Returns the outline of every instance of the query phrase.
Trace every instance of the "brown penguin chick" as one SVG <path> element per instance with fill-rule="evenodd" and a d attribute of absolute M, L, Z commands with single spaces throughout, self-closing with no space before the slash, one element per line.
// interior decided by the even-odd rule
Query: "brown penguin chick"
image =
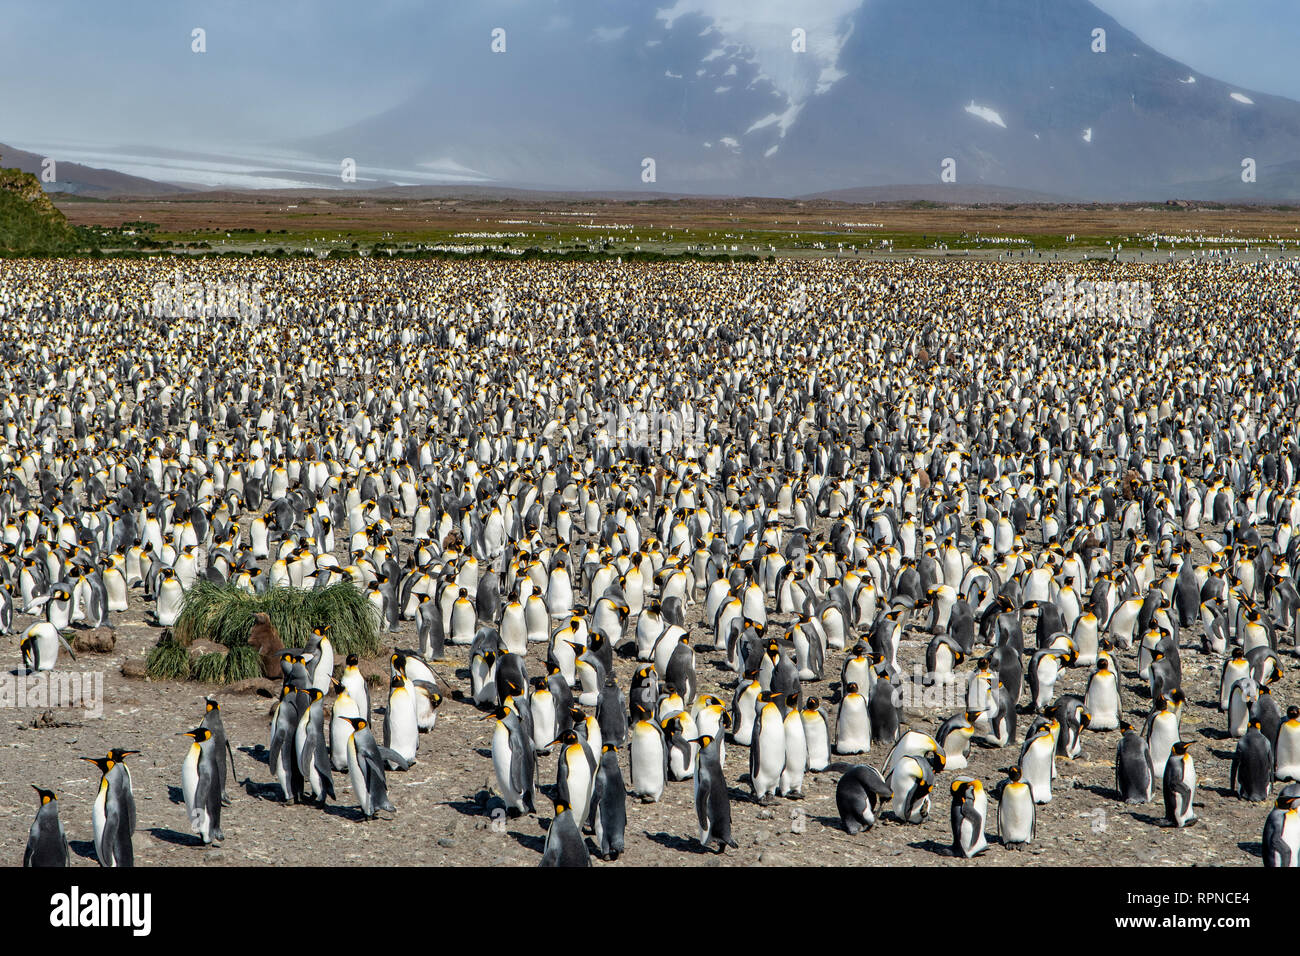
<path fill-rule="evenodd" d="M 249 646 L 257 650 L 261 658 L 262 670 L 265 677 L 276 681 L 282 678 L 281 658 L 283 644 L 276 628 L 271 622 L 268 614 L 260 612 L 255 615 L 255 620 L 250 630 L 248 641 Z"/>

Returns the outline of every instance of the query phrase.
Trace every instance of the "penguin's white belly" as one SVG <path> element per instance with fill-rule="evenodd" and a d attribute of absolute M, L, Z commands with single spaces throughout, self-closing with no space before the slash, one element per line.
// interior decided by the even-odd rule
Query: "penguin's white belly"
<path fill-rule="evenodd" d="M 651 797 L 657 801 L 664 788 L 664 771 L 662 751 L 656 746 L 654 739 L 638 744 L 640 739 L 634 736 L 631 751 L 631 771 L 635 791 L 638 795 Z"/>
<path fill-rule="evenodd" d="M 586 820 L 591 801 L 594 779 L 584 755 L 578 754 L 575 759 L 569 761 L 568 789 L 574 821 L 581 826 Z"/>
<path fill-rule="evenodd" d="M 1277 737 L 1276 771 L 1275 775 L 1278 780 L 1300 781 L 1300 731 L 1289 730 L 1284 723 Z"/>
<path fill-rule="evenodd" d="M 1039 693 L 1035 703 L 1039 708 L 1047 707 L 1054 695 L 1055 685 L 1059 675 L 1059 666 L 1055 657 L 1046 657 L 1039 666 L 1038 673 L 1038 687 Z"/>
<path fill-rule="evenodd" d="M 804 728 L 807 747 L 807 761 L 808 769 L 815 772 L 824 770 L 829 766 L 830 758 L 830 751 L 827 727 L 823 720 L 805 721 Z"/>
<path fill-rule="evenodd" d="M 785 761 L 781 776 L 781 793 L 786 794 L 801 790 L 804 774 L 808 764 L 808 746 L 801 717 L 796 716 L 785 724 Z"/>
<path fill-rule="evenodd" d="M 194 812 L 196 808 L 196 796 L 198 781 L 198 747 L 191 747 L 191 752 L 187 755 L 182 768 L 182 788 L 185 805 L 191 820 L 191 825 L 194 826 Z"/>
<path fill-rule="evenodd" d="M 350 736 L 347 740 L 346 749 L 347 767 L 351 784 L 354 792 L 364 813 L 368 816 L 372 815 L 372 809 L 369 792 L 365 779 L 360 757 Z M 346 724 L 350 732 L 352 726 Z"/>
<path fill-rule="evenodd" d="M 106 812 L 105 805 L 107 794 L 107 788 L 102 786 L 93 804 L 92 813 L 93 838 L 97 854 L 103 866 L 114 866 L 114 860 L 106 857 L 107 849 L 104 843 L 104 832 L 106 824 Z"/>
<path fill-rule="evenodd" d="M 1039 743 L 1031 746 L 1020 763 L 1025 782 L 1030 785 L 1035 803 L 1044 804 L 1051 801 L 1052 755 L 1053 750 L 1049 739 L 1047 743 Z"/>
<path fill-rule="evenodd" d="M 522 803 L 522 794 L 511 787 L 511 755 L 509 731 L 499 722 L 493 737 L 492 751 L 494 768 L 503 798 L 508 806 L 519 808 Z"/>
<path fill-rule="evenodd" d="M 736 709 L 737 715 L 733 737 L 734 741 L 744 746 L 749 746 L 752 741 L 753 726 L 755 713 L 755 705 L 756 701 L 754 697 L 746 695 L 742 697 Z"/>
<path fill-rule="evenodd" d="M 1289 868 L 1300 868 L 1300 813 L 1293 811 L 1288 811 L 1285 816 L 1280 840 L 1290 849 L 1290 857 Z"/>
<path fill-rule="evenodd" d="M 179 617 L 184 595 L 183 591 L 179 584 L 166 583 L 160 590 L 157 605 L 157 613 L 159 624 L 164 627 L 170 627 L 174 625 Z"/>
<path fill-rule="evenodd" d="M 1094 681 L 1090 683 L 1086 694 L 1085 707 L 1091 717 L 1089 728 L 1097 731 L 1117 729 L 1119 704 L 1113 681 Z"/>
<path fill-rule="evenodd" d="M 1162 781 L 1165 766 L 1170 756 L 1173 745 L 1181 739 L 1176 722 L 1171 720 L 1157 720 L 1152 729 L 1148 744 L 1153 770 L 1153 779 Z"/>
<path fill-rule="evenodd" d="M 396 701 L 390 699 L 389 730 L 389 747 L 407 760 L 413 762 L 418 749 L 418 728 L 415 704 L 408 693 Z"/>
<path fill-rule="evenodd" d="M 785 768 L 786 761 L 784 728 L 778 720 L 767 720 L 759 728 L 759 758 L 756 775 L 755 786 L 760 794 L 774 790 Z"/>
<path fill-rule="evenodd" d="M 870 747 L 870 726 L 865 701 L 841 706 L 837 730 L 836 752 L 840 754 L 851 754 L 868 752 Z"/>
<path fill-rule="evenodd" d="M 1012 790 L 1008 788 L 1004 793 L 1004 797 L 999 808 L 1000 835 L 1004 843 L 1025 843 L 1031 839 L 1034 820 L 1034 806 L 1030 790 Z"/>

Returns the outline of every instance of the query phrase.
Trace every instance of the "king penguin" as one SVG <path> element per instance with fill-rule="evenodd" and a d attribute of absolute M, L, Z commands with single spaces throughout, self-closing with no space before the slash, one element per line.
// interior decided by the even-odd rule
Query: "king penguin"
<path fill-rule="evenodd" d="M 1197 820 L 1193 807 L 1197 778 L 1193 759 L 1189 751 L 1190 743 L 1178 742 L 1174 746 L 1166 765 L 1163 781 L 1163 792 L 1166 816 L 1171 826 L 1181 828 L 1193 825 Z"/>
<path fill-rule="evenodd" d="M 59 818 L 57 797 L 53 791 L 45 790 L 33 785 L 40 799 L 40 807 L 30 829 L 29 838 L 23 858 L 23 867 L 65 867 L 69 865 L 69 849 L 65 832 Z"/>
<path fill-rule="evenodd" d="M 205 715 L 199 726 L 211 732 L 215 750 L 214 754 L 218 766 L 222 805 L 227 807 L 230 803 L 226 784 L 228 772 L 233 773 L 233 751 L 226 735 L 218 701 L 211 697 L 205 697 Z M 229 766 L 226 760 L 229 756 Z"/>
<path fill-rule="evenodd" d="M 92 819 L 95 851 L 102 867 L 133 867 L 133 850 L 132 839 L 136 825 L 136 811 L 130 773 L 123 761 L 126 756 L 140 752 L 115 749 L 103 758 L 80 758 L 96 765 L 102 774 L 98 792 L 92 807 Z"/>
<path fill-rule="evenodd" d="M 786 764 L 784 720 L 777 700 L 780 695 L 765 693 L 761 697 L 756 716 L 750 747 L 750 783 L 756 802 L 765 803 L 777 792 Z"/>
<path fill-rule="evenodd" d="M 1283 793 L 1277 799 L 1265 822 L 1261 841 L 1263 861 L 1265 868 L 1287 868 L 1300 867 L 1300 808 L 1300 796 Z"/>
<path fill-rule="evenodd" d="M 706 848 L 715 840 L 720 854 L 728 847 L 734 849 L 738 847 L 731 834 L 730 796 L 721 765 L 722 738 L 704 734 L 699 740 L 694 777 L 694 792 L 696 812 L 699 828 L 699 843 Z"/>
<path fill-rule="evenodd" d="M 571 808 L 566 804 L 559 802 L 554 805 L 555 816 L 547 830 L 540 867 L 587 867 L 591 865 L 590 856 L 585 844 Z"/>
<path fill-rule="evenodd" d="M 351 717 L 346 719 L 352 730 L 347 742 L 348 770 L 352 788 L 357 797 L 365 820 L 375 819 L 379 811 L 396 812 L 388 796 L 386 783 L 385 762 L 365 717 Z"/>
<path fill-rule="evenodd" d="M 535 813 L 534 803 L 536 759 L 533 740 L 529 739 L 517 712 L 505 706 L 498 706 L 491 716 L 496 719 L 492 742 L 492 757 L 499 790 L 511 816 Z"/>
<path fill-rule="evenodd" d="M 223 841 L 224 835 L 220 827 L 222 773 L 217 757 L 218 751 L 212 731 L 202 726 L 180 735 L 190 737 L 192 742 L 182 764 L 182 793 L 191 831 L 199 835 L 205 845 Z"/>
<path fill-rule="evenodd" d="M 987 793 L 979 779 L 957 779 L 952 784 L 951 824 L 953 837 L 952 849 L 955 855 L 968 859 L 985 851 L 988 845 L 985 833 L 985 821 L 987 817 Z"/>
<path fill-rule="evenodd" d="M 1273 775 L 1273 750 L 1268 738 L 1262 733 L 1259 721 L 1252 720 L 1245 734 L 1240 738 L 1231 762 L 1229 787 L 1243 800 L 1254 802 L 1268 800 L 1271 791 Z"/>
<path fill-rule="evenodd" d="M 602 745 L 602 753 L 593 791 L 590 815 L 591 824 L 597 847 L 602 859 L 615 862 L 623 852 L 626 823 L 626 791 L 619 763 L 617 745 L 607 742 Z"/>
<path fill-rule="evenodd" d="M 842 775 L 837 783 L 835 797 L 842 825 L 851 836 L 872 828 L 876 821 L 875 811 L 879 802 L 890 799 L 893 791 L 877 770 L 869 765 L 854 765 Z"/>
<path fill-rule="evenodd" d="M 1156 777 L 1147 740 L 1126 721 L 1121 723 L 1122 734 L 1117 747 L 1115 762 L 1116 786 L 1120 799 L 1129 804 L 1144 804 L 1151 799 Z"/>
<path fill-rule="evenodd" d="M 1018 849 L 1032 842 L 1035 834 L 1036 818 L 1036 804 L 1031 786 L 1022 779 L 1021 768 L 1014 766 L 1007 769 L 1008 779 L 1002 783 L 999 795 L 998 814 L 998 833 L 1003 846 Z"/>

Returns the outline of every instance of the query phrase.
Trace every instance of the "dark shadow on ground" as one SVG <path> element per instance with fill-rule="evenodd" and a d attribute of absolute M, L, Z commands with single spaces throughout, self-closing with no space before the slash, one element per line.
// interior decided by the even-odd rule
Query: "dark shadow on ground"
<path fill-rule="evenodd" d="M 202 847 L 203 842 L 200 836 L 193 834 L 184 834 L 172 829 L 160 827 L 154 827 L 148 831 L 151 836 L 163 842 L 179 846 Z"/>

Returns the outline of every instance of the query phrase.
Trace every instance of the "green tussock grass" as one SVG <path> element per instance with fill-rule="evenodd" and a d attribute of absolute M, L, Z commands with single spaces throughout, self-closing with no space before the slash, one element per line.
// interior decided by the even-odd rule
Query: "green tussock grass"
<path fill-rule="evenodd" d="M 245 645 L 241 647 L 232 648 L 225 657 L 225 668 L 223 679 L 227 684 L 262 676 L 262 671 L 260 657 L 254 649 Z"/>
<path fill-rule="evenodd" d="M 186 680 L 190 676 L 191 668 L 190 656 L 188 650 L 173 640 L 167 640 L 161 642 L 149 651 L 146 662 L 147 675 L 155 680 Z"/>
<path fill-rule="evenodd" d="M 211 683 L 232 683 L 261 675 L 260 657 L 246 642 L 257 612 L 267 613 L 286 647 L 305 647 L 315 628 L 330 624 L 330 637 L 337 655 L 357 654 L 363 657 L 374 657 L 380 650 L 378 620 L 363 593 L 348 581 L 315 592 L 279 587 L 257 597 L 233 586 L 222 586 L 199 580 L 186 596 L 181 614 L 173 629 L 174 640 L 162 642 L 149 653 L 146 670 L 151 678 L 175 680 L 193 679 Z M 188 647 L 194 640 L 207 640 L 226 646 L 228 653 L 208 653 L 191 662 Z"/>
<path fill-rule="evenodd" d="M 226 668 L 226 654 L 218 652 L 202 654 L 192 666 L 191 677 L 198 681 L 208 683 L 224 683 Z"/>
<path fill-rule="evenodd" d="M 314 628 L 330 624 L 330 638 L 338 655 L 354 653 L 364 657 L 374 656 L 379 650 L 378 621 L 364 594 L 348 581 L 318 591 L 278 587 L 256 597 L 234 586 L 221 586 L 200 580 L 188 593 L 179 618 L 173 630 L 178 644 L 187 645 L 198 638 L 222 644 L 233 651 L 247 647 L 247 639 L 257 612 L 267 613 L 286 647 L 301 647 L 307 644 Z M 246 668 L 252 657 L 242 656 L 244 663 L 230 667 Z"/>

